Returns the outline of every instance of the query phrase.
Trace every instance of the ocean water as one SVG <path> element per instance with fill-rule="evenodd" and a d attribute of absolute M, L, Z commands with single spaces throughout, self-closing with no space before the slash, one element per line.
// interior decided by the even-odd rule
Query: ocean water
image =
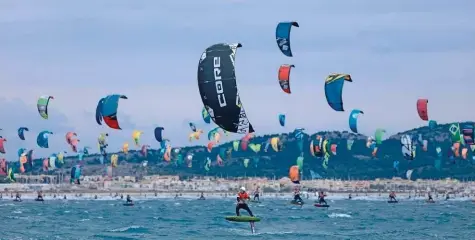
<path fill-rule="evenodd" d="M 308 199 L 307 204 L 302 207 L 290 205 L 288 199 L 262 199 L 262 203 L 250 203 L 251 210 L 263 220 L 256 223 L 256 233 L 252 234 L 248 223 L 227 222 L 223 217 L 235 214 L 235 199 L 230 198 L 199 201 L 195 199 L 146 199 L 136 200 L 133 207 L 122 206 L 122 200 L 48 200 L 43 203 L 26 200 L 20 203 L 14 202 L 9 199 L 0 201 L 0 239 L 161 239 L 252 239 L 353 239 L 402 239 L 474 239 L 475 227 L 475 204 L 470 201 L 438 201 L 432 205 L 421 200 L 404 200 L 396 204 L 387 204 L 386 199 L 360 200 L 327 200 L 331 207 L 327 209 L 313 207 L 313 200 Z"/>

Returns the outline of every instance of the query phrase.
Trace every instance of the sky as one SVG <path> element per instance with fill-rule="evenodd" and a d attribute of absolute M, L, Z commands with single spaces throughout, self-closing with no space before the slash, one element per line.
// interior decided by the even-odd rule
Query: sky
<path fill-rule="evenodd" d="M 194 122 L 206 132 L 214 125 L 205 125 L 201 118 L 201 103 L 197 82 L 197 65 L 202 52 L 209 46 L 221 42 L 242 44 L 236 55 L 236 75 L 242 103 L 257 134 L 289 132 L 298 127 L 305 127 L 309 133 L 319 130 L 348 130 L 348 116 L 352 108 L 362 109 L 365 114 L 359 118 L 359 132 L 371 136 L 376 128 L 385 128 L 388 135 L 428 124 L 417 116 L 416 103 L 418 98 L 429 98 L 429 118 L 441 122 L 475 120 L 472 101 L 475 85 L 471 77 L 475 75 L 475 26 L 473 16 L 474 0 L 407 0 L 391 1 L 369 0 L 262 1 L 240 0 L 159 0 L 126 1 L 116 0 L 93 1 L 31 0 L 5 0 L 0 2 L 0 122 L 1 135 L 6 138 L 7 160 L 15 161 L 18 147 L 35 148 L 37 157 L 68 149 L 65 139 L 66 131 L 76 131 L 83 146 L 91 146 L 96 151 L 98 133 L 110 133 L 110 151 L 119 150 L 123 142 L 132 142 L 131 135 L 134 129 L 145 131 L 141 142 L 157 147 L 152 130 L 157 126 L 165 127 L 165 136 L 176 146 L 207 143 L 203 140 L 188 143 L 189 121 Z M 129 99 L 120 101 L 118 116 L 122 131 L 96 125 L 94 114 L 97 103 L 100 98 L 112 93 L 125 94 Z M 354 82 L 345 84 L 343 94 L 345 112 L 336 112 L 329 107 L 324 96 L 324 78 L 332 72 L 350 73 Z M 275 26 L 282 21 L 297 21 L 301 27 L 291 29 L 292 58 L 284 56 L 279 50 L 275 41 Z M 277 69 L 282 64 L 295 64 L 291 77 L 291 95 L 283 93 L 277 81 Z M 55 97 L 49 105 L 49 120 L 43 120 L 37 112 L 36 103 L 39 95 L 51 95 Z M 43 130 L 51 130 L 50 149 L 38 149 L 35 141 L 37 133 Z M 25 141 L 18 139 L 17 129 L 23 126 L 30 128 Z M 287 114 L 287 127 L 280 127 L 277 117 L 279 113 Z M 241 136 L 233 135 L 230 140 Z"/>

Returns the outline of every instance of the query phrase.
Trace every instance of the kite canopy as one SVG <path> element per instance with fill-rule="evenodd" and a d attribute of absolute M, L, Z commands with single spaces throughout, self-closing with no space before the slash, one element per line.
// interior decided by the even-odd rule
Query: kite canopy
<path fill-rule="evenodd" d="M 417 102 L 416 107 L 417 105 L 417 111 L 420 118 L 425 121 L 428 121 L 428 99 L 418 99 Z"/>
<path fill-rule="evenodd" d="M 289 170 L 289 177 L 292 182 L 296 184 L 299 184 L 300 178 L 299 167 L 296 165 L 292 166 Z"/>
<path fill-rule="evenodd" d="M 6 176 L 8 172 L 8 164 L 4 158 L 0 158 L 0 176 Z"/>
<path fill-rule="evenodd" d="M 405 135 L 401 137 L 402 153 L 405 159 L 409 160 L 413 160 L 415 157 L 415 148 L 413 140 L 410 135 Z"/>
<path fill-rule="evenodd" d="M 121 129 L 117 118 L 117 113 L 119 101 L 119 99 L 128 99 L 125 95 L 121 95 L 115 94 L 114 95 L 110 95 L 105 98 L 102 103 L 100 107 L 101 112 L 100 116 L 101 115 L 106 125 L 113 129 Z M 96 121 L 97 119 L 97 113 L 96 115 Z"/>
<path fill-rule="evenodd" d="M 29 131 L 29 129 L 25 127 L 20 127 L 18 130 L 18 135 L 21 140 L 25 140 L 24 131 Z"/>
<path fill-rule="evenodd" d="M 52 132 L 48 131 L 43 131 L 39 133 L 37 137 L 37 145 L 42 148 L 49 148 L 48 139 L 49 134 L 53 134 Z"/>
<path fill-rule="evenodd" d="M 331 74 L 326 78 L 325 83 L 325 94 L 327 101 L 331 108 L 335 110 L 336 111 L 344 111 L 342 95 L 343 87 L 345 81 L 352 82 L 351 76 L 348 74 Z"/>
<path fill-rule="evenodd" d="M 285 56 L 292 57 L 292 53 L 290 45 L 290 36 L 291 28 L 292 26 L 297 27 L 300 25 L 296 22 L 281 22 L 277 25 L 276 30 L 276 41 L 278 46 L 280 50 Z"/>
<path fill-rule="evenodd" d="M 43 95 L 44 96 L 40 96 L 40 97 L 38 100 L 37 105 L 38 111 L 41 117 L 45 119 L 48 119 L 48 107 L 50 99 L 54 99 L 54 97 L 53 96 Z"/>
<path fill-rule="evenodd" d="M 205 123 L 210 124 L 211 120 L 211 118 L 207 111 L 205 107 L 203 107 L 202 112 L 202 117 Z"/>
<path fill-rule="evenodd" d="M 291 93 L 290 86 L 290 74 L 291 68 L 295 67 L 294 65 L 284 64 L 280 66 L 278 73 L 278 78 L 281 89 L 286 93 L 290 94 Z"/>
<path fill-rule="evenodd" d="M 102 125 L 103 116 L 102 115 L 102 106 L 105 99 L 106 98 L 101 98 L 98 103 L 96 108 L 96 112 L 95 116 L 97 124 Z"/>
<path fill-rule="evenodd" d="M 255 132 L 248 119 L 240 100 L 236 79 L 234 62 L 237 48 L 242 47 L 241 43 L 231 44 L 222 44 L 213 45 L 209 47 L 202 53 L 198 67 L 198 86 L 202 101 L 208 113 L 213 121 L 221 128 L 229 132 L 244 134 L 250 132 Z"/>
<path fill-rule="evenodd" d="M 4 138 L 0 138 L 0 153 L 5 154 L 6 152 L 4 146 L 4 142 L 8 141 Z"/>
<path fill-rule="evenodd" d="M 358 117 L 360 114 L 364 114 L 364 112 L 358 109 L 353 109 L 349 116 L 349 126 L 351 130 L 355 133 L 358 133 L 357 128 L 357 121 Z"/>
<path fill-rule="evenodd" d="M 282 127 L 286 126 L 285 125 L 286 120 L 286 116 L 283 114 L 279 114 L 279 122 Z"/>
<path fill-rule="evenodd" d="M 156 127 L 154 131 L 155 138 L 158 142 L 162 142 L 163 140 L 162 135 L 162 131 L 165 129 L 162 127 Z"/>

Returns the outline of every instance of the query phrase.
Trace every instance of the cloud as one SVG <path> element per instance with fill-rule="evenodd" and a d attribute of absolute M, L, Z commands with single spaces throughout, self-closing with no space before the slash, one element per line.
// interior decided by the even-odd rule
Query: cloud
<path fill-rule="evenodd" d="M 196 73 L 199 57 L 205 48 L 217 42 L 241 42 L 243 46 L 236 55 L 236 71 L 242 102 L 251 122 L 259 133 L 290 131 L 297 127 L 304 127 L 309 130 L 348 130 L 348 115 L 351 109 L 358 108 L 366 113 L 359 118 L 360 131 L 369 135 L 377 128 L 384 128 L 391 133 L 427 124 L 418 118 L 415 105 L 418 98 L 429 98 L 429 116 L 440 122 L 473 120 L 469 96 L 475 89 L 472 78 L 475 73 L 475 27 L 470 9 L 475 3 L 467 0 L 452 2 L 437 0 L 428 5 L 424 0 L 404 0 L 384 3 L 377 0 L 293 2 L 278 0 L 272 2 L 203 0 L 199 2 L 189 1 L 92 1 L 70 2 L 51 0 L 39 3 L 32 1 L 5 1 L 0 4 L 0 64 L 2 123 L 8 134 L 14 137 L 19 124 L 31 124 L 32 128 L 50 128 L 61 135 L 72 129 L 80 135 L 81 143 L 95 148 L 97 135 L 105 130 L 111 134 L 111 145 L 118 150 L 125 140 L 131 142 L 131 131 L 137 129 L 145 131 L 142 141 L 155 144 L 152 131 L 157 125 L 165 128 L 164 134 L 177 145 L 188 144 L 189 128 L 186 123 L 191 121 L 208 131 L 213 126 L 203 124 L 200 116 L 202 106 L 197 87 Z M 112 93 L 126 94 L 129 100 L 121 100 L 119 108 L 119 121 L 124 131 L 115 131 L 96 124 L 94 118 L 95 107 L 99 98 Z M 331 72 L 350 73 L 355 82 L 345 84 L 343 97 L 346 112 L 334 112 L 326 103 L 323 90 L 324 78 Z M 300 28 L 293 28 L 291 39 L 294 57 L 289 59 L 280 53 L 275 42 L 275 27 L 278 21 L 298 20 Z M 276 79 L 278 66 L 285 63 L 295 64 L 291 78 L 292 95 L 282 93 Z M 36 112 L 36 98 L 44 94 L 54 95 L 49 120 L 42 120 Z M 65 148 L 62 135 L 51 138 L 51 152 Z M 278 113 L 287 113 L 287 128 L 280 127 L 277 118 Z M 9 141 L 8 146 L 9 153 L 26 143 Z M 32 121 L 23 123 L 24 118 Z"/>

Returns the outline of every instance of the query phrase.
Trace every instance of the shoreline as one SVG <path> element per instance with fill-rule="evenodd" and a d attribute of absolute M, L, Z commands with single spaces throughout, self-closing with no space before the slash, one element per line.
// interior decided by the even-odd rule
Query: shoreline
<path fill-rule="evenodd" d="M 65 195 L 67 200 L 107 200 L 111 201 L 124 200 L 126 195 L 130 195 L 133 199 L 141 201 L 174 199 L 175 200 L 195 200 L 199 198 L 201 192 L 155 192 L 134 192 L 126 191 L 114 193 L 102 191 L 89 192 L 85 191 L 81 192 L 43 192 L 43 197 L 45 201 L 56 200 L 64 200 Z M 388 201 L 388 192 L 368 193 L 354 193 L 353 191 L 351 200 L 376 201 Z M 204 192 L 205 199 L 214 200 L 235 200 L 236 193 L 232 192 Z M 267 193 L 261 194 L 260 198 L 263 203 L 265 199 L 276 200 L 293 200 L 293 192 L 282 192 L 280 193 Z M 403 201 L 415 201 L 427 199 L 427 194 L 416 194 L 415 193 L 397 193 L 397 199 Z M 332 192 L 326 192 L 327 196 L 325 199 L 332 201 L 337 200 L 347 200 L 350 193 Z M 475 196 L 467 194 L 449 194 L 450 198 L 449 201 L 453 200 L 458 201 L 475 201 Z M 23 200 L 34 200 L 37 196 L 37 192 L 24 192 L 20 193 Z M 315 194 L 303 192 L 301 195 L 304 201 L 317 200 L 318 198 Z M 15 193 L 8 193 L 3 192 L 0 201 L 6 201 L 15 199 Z M 432 194 L 434 200 L 445 201 L 445 194 Z M 178 194 L 178 198 L 174 197 Z M 120 198 L 122 194 L 123 199 Z"/>

